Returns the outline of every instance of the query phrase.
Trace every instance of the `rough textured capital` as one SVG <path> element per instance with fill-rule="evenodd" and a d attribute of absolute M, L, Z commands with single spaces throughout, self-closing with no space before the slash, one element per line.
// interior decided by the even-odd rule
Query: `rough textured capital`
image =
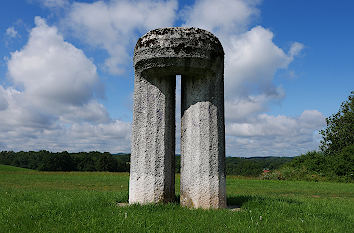
<path fill-rule="evenodd" d="M 224 54 L 222 46 L 218 39 L 211 33 L 197 28 L 184 28 L 177 27 L 158 29 L 149 32 L 139 39 L 135 47 L 134 56 L 135 79 L 134 86 L 134 106 L 132 132 L 132 149 L 130 174 L 129 203 L 145 203 L 168 202 L 174 200 L 175 196 L 175 93 L 176 74 L 181 75 L 182 80 L 181 97 L 181 157 L 181 180 L 180 201 L 183 206 L 199 208 L 221 208 L 226 207 L 225 174 L 225 140 L 224 117 Z"/>

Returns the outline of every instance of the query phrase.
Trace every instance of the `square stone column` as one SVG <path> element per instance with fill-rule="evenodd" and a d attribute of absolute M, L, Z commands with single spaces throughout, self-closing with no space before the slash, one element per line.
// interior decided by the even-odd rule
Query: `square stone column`
<path fill-rule="evenodd" d="M 182 83 L 181 136 L 181 205 L 190 207 L 201 208 L 226 208 L 226 188 L 225 165 L 225 148 L 224 125 L 224 89 L 222 68 L 219 74 L 205 73 L 198 76 L 182 75 Z"/>
<path fill-rule="evenodd" d="M 146 203 L 167 202 L 174 200 L 175 196 L 175 84 L 175 76 L 159 76 L 158 73 L 154 74 L 144 74 L 136 72 L 135 76 L 134 109 L 134 113 L 132 129 L 132 148 L 130 174 L 129 195 L 129 203 L 138 203 L 142 204 Z"/>

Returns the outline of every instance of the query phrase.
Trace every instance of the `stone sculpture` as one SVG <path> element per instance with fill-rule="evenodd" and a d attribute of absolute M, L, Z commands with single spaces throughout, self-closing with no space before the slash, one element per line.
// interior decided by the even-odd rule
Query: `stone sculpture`
<path fill-rule="evenodd" d="M 135 79 L 134 88 L 134 106 L 132 132 L 132 148 L 130 174 L 129 203 L 145 203 L 168 202 L 173 201 L 175 197 L 175 101 L 176 75 L 181 75 L 182 82 L 181 93 L 181 178 L 180 203 L 184 206 L 198 208 L 226 208 L 225 143 L 224 108 L 224 53 L 221 43 L 213 34 L 202 29 L 174 27 L 152 30 L 139 39 L 135 47 L 134 54 Z"/>

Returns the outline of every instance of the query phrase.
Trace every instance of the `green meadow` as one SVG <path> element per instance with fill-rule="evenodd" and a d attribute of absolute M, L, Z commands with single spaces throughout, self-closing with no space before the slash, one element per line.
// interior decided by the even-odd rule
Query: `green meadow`
<path fill-rule="evenodd" d="M 0 165 L 0 232 L 173 232 L 353 232 L 354 226 L 354 183 L 346 183 L 261 180 L 230 176 L 227 179 L 228 205 L 241 207 L 236 212 L 229 209 L 213 210 L 191 209 L 180 207 L 178 203 L 138 206 L 140 205 L 122 206 L 118 203 L 128 202 L 128 195 L 129 173 L 91 172 L 42 172 L 26 169 Z M 179 177 L 177 176 L 176 190 L 178 190 Z"/>

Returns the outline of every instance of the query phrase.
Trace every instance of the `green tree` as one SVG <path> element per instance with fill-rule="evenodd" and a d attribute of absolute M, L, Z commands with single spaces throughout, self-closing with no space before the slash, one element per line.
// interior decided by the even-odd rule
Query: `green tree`
<path fill-rule="evenodd" d="M 327 125 L 326 129 L 319 131 L 323 137 L 321 142 L 320 149 L 326 154 L 330 154 L 334 155 L 339 153 L 346 147 L 354 144 L 354 92 L 352 91 L 350 97 L 349 95 L 348 100 L 343 102 L 340 107 L 339 111 L 326 119 L 326 123 Z"/>

